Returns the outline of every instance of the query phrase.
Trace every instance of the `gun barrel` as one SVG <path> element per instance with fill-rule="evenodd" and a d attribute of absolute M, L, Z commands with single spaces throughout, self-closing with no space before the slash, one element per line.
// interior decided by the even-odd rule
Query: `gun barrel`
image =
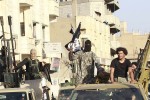
<path fill-rule="evenodd" d="M 8 21 L 10 29 L 11 40 L 10 38 L 12 46 L 12 50 L 13 62 L 14 67 L 16 68 L 15 56 L 14 49 L 13 38 L 11 24 L 12 26 L 12 22 L 11 18 L 13 17 L 9 16 L 8 17 Z"/>

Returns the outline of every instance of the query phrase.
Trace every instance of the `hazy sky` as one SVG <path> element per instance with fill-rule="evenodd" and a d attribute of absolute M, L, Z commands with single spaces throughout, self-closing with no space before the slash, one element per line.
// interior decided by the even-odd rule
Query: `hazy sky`
<path fill-rule="evenodd" d="M 143 33 L 148 32 L 150 32 L 150 0 L 118 0 L 119 2 L 120 8 L 119 10 L 115 12 L 115 16 L 116 14 L 120 19 L 122 21 L 126 21 L 128 24 L 128 31 L 130 31 L 131 33 L 132 30 L 137 31 L 139 31 Z"/>

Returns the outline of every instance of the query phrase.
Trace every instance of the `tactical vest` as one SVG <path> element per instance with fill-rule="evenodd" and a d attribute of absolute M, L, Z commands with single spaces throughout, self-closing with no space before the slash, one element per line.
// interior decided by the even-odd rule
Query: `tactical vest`
<path fill-rule="evenodd" d="M 33 60 L 29 59 L 29 66 L 28 73 L 31 81 L 32 80 L 37 79 L 41 79 L 41 76 L 39 70 L 39 64 L 38 66 L 39 62 L 36 58 L 35 62 L 34 64 Z"/>

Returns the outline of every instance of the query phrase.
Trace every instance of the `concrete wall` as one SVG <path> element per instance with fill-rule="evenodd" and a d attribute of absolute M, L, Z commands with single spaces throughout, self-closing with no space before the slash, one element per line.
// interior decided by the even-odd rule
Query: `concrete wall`
<path fill-rule="evenodd" d="M 140 53 L 140 48 L 143 49 L 144 49 L 148 36 L 148 34 L 142 34 L 138 32 L 128 32 L 127 29 L 127 24 L 126 22 L 122 22 L 121 25 L 121 32 L 120 36 L 119 36 L 116 38 L 118 42 L 119 41 L 121 46 L 127 48 L 128 52 L 127 58 L 128 57 L 130 59 L 135 59 L 137 58 L 139 53 Z"/>
<path fill-rule="evenodd" d="M 73 4 L 72 0 L 69 1 L 66 1 L 60 2 L 60 19 L 61 17 L 63 21 L 63 18 L 70 18 L 74 17 L 73 14 L 73 13 L 76 8 L 77 13 L 76 20 L 76 27 L 80 21 L 81 23 L 82 21 L 82 25 L 81 26 L 83 31 L 80 37 L 80 41 L 82 41 L 82 38 L 87 38 L 91 40 L 93 44 L 92 51 L 94 51 L 97 55 L 99 57 L 103 59 L 111 60 L 110 52 L 110 48 L 113 47 L 116 49 L 117 45 L 113 46 L 110 44 L 115 44 L 110 42 L 115 40 L 116 42 L 114 34 L 112 37 L 110 32 L 110 28 L 109 24 L 114 24 L 115 26 L 113 27 L 120 27 L 120 20 L 115 16 L 113 14 L 107 7 L 104 0 L 77 0 L 76 7 L 77 8 L 73 7 L 76 5 L 74 4 Z M 108 22 L 108 24 L 104 24 L 103 21 Z M 105 60 L 104 62 L 101 63 L 105 63 Z"/>
<path fill-rule="evenodd" d="M 148 36 L 149 35 L 134 35 L 134 33 L 124 33 L 126 34 L 121 34 L 121 35 L 118 39 L 119 43 L 120 41 L 121 46 L 127 48 L 128 52 L 127 58 L 132 59 L 136 59 L 137 58 L 139 53 L 140 53 L 140 48 L 143 49 L 144 49 Z"/>

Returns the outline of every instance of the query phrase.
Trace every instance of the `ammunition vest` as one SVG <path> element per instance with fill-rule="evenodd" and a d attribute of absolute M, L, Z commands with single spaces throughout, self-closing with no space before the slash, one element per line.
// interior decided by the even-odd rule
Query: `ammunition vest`
<path fill-rule="evenodd" d="M 36 58 L 34 63 L 34 60 L 29 59 L 29 68 L 27 72 L 29 74 L 29 78 L 32 80 L 37 79 L 41 79 L 41 76 L 39 70 L 39 63 L 38 65 L 39 62 Z"/>

